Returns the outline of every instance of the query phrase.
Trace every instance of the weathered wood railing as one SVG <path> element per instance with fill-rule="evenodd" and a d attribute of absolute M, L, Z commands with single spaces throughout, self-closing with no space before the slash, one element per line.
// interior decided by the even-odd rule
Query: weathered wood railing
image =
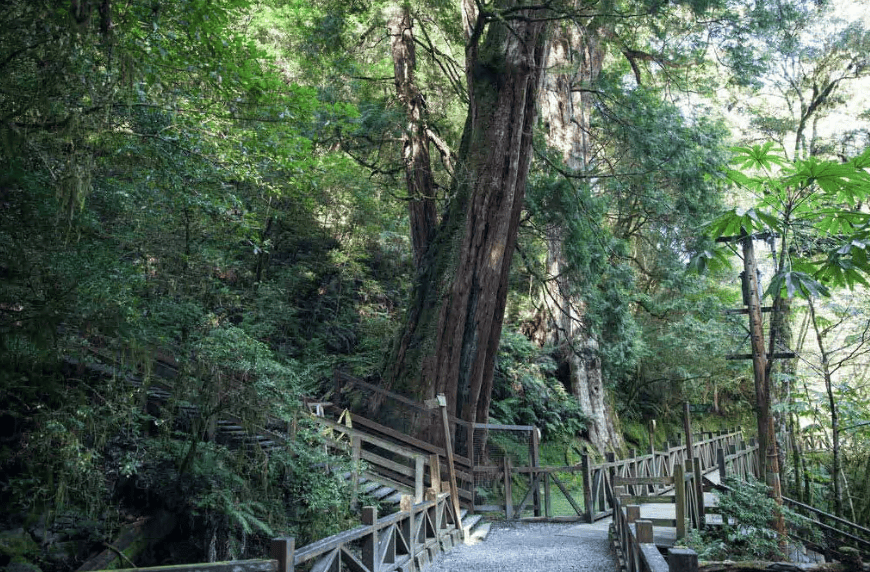
<path fill-rule="evenodd" d="M 639 506 L 645 503 L 666 504 L 675 504 L 675 518 L 645 518 L 655 526 L 675 528 L 677 539 L 685 538 L 687 522 L 694 529 L 703 528 L 703 490 L 698 485 L 700 480 L 699 463 L 696 459 L 694 463 L 686 462 L 687 469 L 680 465 L 674 467 L 673 476 L 614 477 L 614 507 L 618 499 L 622 506 Z M 670 495 L 646 491 L 660 486 L 674 492 Z M 696 466 L 694 470 L 687 470 L 692 463 Z"/>
<path fill-rule="evenodd" d="M 476 510 L 504 510 L 508 518 L 523 516 L 524 511 L 532 510 L 535 518 L 592 522 L 613 515 L 613 486 L 616 479 L 627 485 L 631 494 L 637 496 L 658 496 L 673 490 L 677 468 L 690 479 L 691 495 L 686 497 L 686 514 L 691 520 L 692 526 L 701 526 L 704 516 L 702 476 L 718 468 L 717 451 L 723 447 L 737 451 L 742 441 L 742 431 L 738 428 L 733 430 L 699 435 L 694 442 L 692 464 L 686 468 L 686 445 L 666 445 L 663 450 L 640 456 L 635 453 L 629 458 L 617 460 L 611 452 L 604 463 L 593 463 L 589 455 L 583 454 L 580 465 L 556 467 L 513 467 L 508 458 L 496 475 L 503 480 L 504 500 L 501 506 L 475 506 Z M 554 484 L 559 489 L 576 514 L 556 516 L 551 511 L 551 491 Z M 572 490 L 565 482 L 564 475 L 581 474 L 582 490 Z M 742 454 L 731 458 L 731 462 L 741 463 L 741 467 L 749 463 Z M 520 502 L 515 503 L 513 498 L 518 486 L 522 486 Z M 491 472 L 494 467 L 482 467 Z M 475 467 L 475 473 L 482 468 Z"/>
<path fill-rule="evenodd" d="M 841 548 L 847 546 L 853 547 L 866 557 L 870 556 L 870 529 L 789 498 L 783 497 L 784 503 L 804 518 L 809 526 L 814 527 L 821 531 L 824 541 L 820 543 L 804 537 L 799 531 L 790 531 L 792 536 L 811 546 L 815 550 L 826 553 L 826 557 L 831 556 L 842 557 Z"/>
<path fill-rule="evenodd" d="M 640 518 L 640 507 L 636 504 L 630 504 L 633 497 L 626 495 L 624 487 L 614 487 L 613 513 L 614 547 L 622 570 L 629 572 L 696 572 L 698 568 L 698 556 L 693 550 L 669 548 L 667 560 L 662 556 L 654 542 L 653 533 L 654 520 Z"/>
<path fill-rule="evenodd" d="M 443 432 L 443 424 L 437 417 L 439 412 L 401 396 L 336 370 L 334 397 L 338 398 L 336 404 L 328 404 L 324 407 L 325 411 L 335 416 L 346 414 L 351 420 L 352 427 L 361 429 L 368 437 L 360 441 L 360 456 L 371 463 L 371 458 L 365 458 L 373 453 L 373 447 L 379 447 L 383 450 L 406 456 L 412 452 L 423 457 L 423 463 L 427 465 L 432 454 L 446 460 L 447 454 L 445 448 L 414 437 L 397 429 L 369 419 L 361 414 L 342 410 L 343 395 L 355 388 L 361 390 L 369 395 L 376 395 L 388 399 L 401 406 L 403 413 L 409 417 L 417 416 L 427 420 L 427 426 L 434 431 Z M 473 496 L 473 477 L 471 460 L 463 455 L 453 454 L 459 501 L 471 509 Z M 473 425 L 448 415 L 448 419 L 455 442 L 457 430 L 466 435 L 473 436 Z M 393 475 L 397 483 L 415 487 L 416 483 L 410 480 L 406 470 L 400 470 Z M 447 465 L 441 464 L 442 478 L 447 479 Z M 394 451 L 384 445 L 391 442 L 396 448 Z M 375 442 L 376 437 L 380 439 L 379 444 Z M 385 471 L 385 476 L 390 477 L 389 473 Z"/>
<path fill-rule="evenodd" d="M 432 488 L 426 494 L 427 500 L 414 504 L 411 495 L 403 496 L 399 512 L 378 519 L 376 507 L 364 507 L 363 512 L 363 525 L 353 529 L 310 544 L 296 551 L 290 538 L 287 547 L 279 552 L 279 572 L 292 572 L 298 567 L 313 561 L 312 570 L 327 570 L 334 572 L 349 570 L 356 572 L 389 572 L 400 569 L 420 569 L 429 564 L 438 552 L 450 548 L 463 537 L 459 516 L 454 514 L 448 493 L 438 493 Z"/>
<path fill-rule="evenodd" d="M 736 477 L 742 480 L 746 480 L 750 477 L 758 477 L 758 447 L 753 438 L 748 446 L 742 440 L 736 443 L 727 444 L 729 446 L 719 448 L 716 453 L 716 464 L 721 482 L 728 476 Z"/>
<path fill-rule="evenodd" d="M 355 572 L 392 572 L 396 570 L 420 570 L 427 566 L 439 552 L 450 549 L 463 538 L 459 516 L 454 513 L 449 493 L 440 493 L 430 487 L 423 502 L 415 503 L 410 495 L 403 495 L 399 512 L 378 519 L 376 507 L 364 507 L 362 513 L 363 525 L 296 549 L 294 538 L 275 538 L 271 544 L 271 559 L 208 563 L 129 569 L 122 572 L 140 572 L 150 570 L 154 572 L 292 572 L 302 568 L 321 571 L 340 572 L 347 570 Z"/>
<path fill-rule="evenodd" d="M 349 427 L 326 418 L 321 418 L 317 421 L 330 432 L 324 434 L 324 439 L 328 446 L 352 457 L 355 470 L 352 474 L 352 501 L 355 505 L 358 494 L 360 476 L 367 476 L 384 485 L 390 485 L 397 489 L 413 492 L 415 502 L 419 503 L 423 500 L 424 488 L 427 472 L 437 461 L 417 451 L 360 431 L 355 431 Z M 365 470 L 360 472 L 355 469 L 360 465 L 359 461 L 364 461 Z"/>

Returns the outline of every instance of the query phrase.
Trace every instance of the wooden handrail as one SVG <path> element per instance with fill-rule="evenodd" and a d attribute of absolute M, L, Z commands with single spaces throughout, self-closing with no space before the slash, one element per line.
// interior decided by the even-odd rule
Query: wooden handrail
<path fill-rule="evenodd" d="M 639 505 L 623 505 L 625 489 L 621 487 L 614 487 L 613 524 L 614 532 L 614 546 L 623 569 L 627 572 L 698 572 L 698 556 L 693 550 L 669 548 L 667 560 L 663 557 L 654 543 L 653 532 L 654 521 L 641 518 Z"/>

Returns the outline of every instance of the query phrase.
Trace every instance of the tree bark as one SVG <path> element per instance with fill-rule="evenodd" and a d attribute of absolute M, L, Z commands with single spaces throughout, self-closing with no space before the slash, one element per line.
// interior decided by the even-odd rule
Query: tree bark
<path fill-rule="evenodd" d="M 388 24 L 397 98 L 406 110 L 406 122 L 402 135 L 403 147 L 402 156 L 405 167 L 412 249 L 417 267 L 419 267 L 436 227 L 437 217 L 435 202 L 435 184 L 432 173 L 427 133 L 425 101 L 415 81 L 414 73 L 416 62 L 412 22 L 408 5 L 394 11 Z"/>
<path fill-rule="evenodd" d="M 617 450 L 622 448 L 622 439 L 614 424 L 615 414 L 607 399 L 597 342 L 584 325 L 582 296 L 571 290 L 568 277 L 569 265 L 563 250 L 564 232 L 562 226 L 553 224 L 547 230 L 547 281 L 544 285 L 539 313 L 534 322 L 541 325 L 534 337 L 541 344 L 549 344 L 558 349 L 557 358 L 568 373 L 569 388 L 590 420 L 587 430 L 590 443 L 601 453 L 608 449 Z M 544 85 L 541 95 L 542 122 L 547 130 L 548 145 L 561 151 L 566 166 L 574 172 L 588 171 L 592 163 L 590 114 L 592 109 L 591 95 L 586 90 L 597 78 L 601 70 L 604 52 L 596 32 L 567 21 L 560 23 L 552 33 L 548 48 Z"/>
<path fill-rule="evenodd" d="M 843 502 L 840 479 L 842 471 L 840 453 L 840 437 L 839 414 L 836 398 L 834 394 L 830 357 L 824 344 L 824 335 L 819 327 L 814 305 L 812 298 L 808 298 L 808 306 L 810 313 L 810 318 L 816 337 L 817 345 L 819 349 L 822 373 L 830 411 L 830 415 L 832 438 L 832 459 L 831 476 L 833 503 L 833 512 L 836 517 L 843 517 Z"/>
<path fill-rule="evenodd" d="M 421 261 L 405 325 L 393 348 L 384 372 L 384 385 L 422 400 L 443 392 L 447 398 L 449 411 L 468 422 L 485 421 L 488 417 L 495 359 L 500 337 L 508 287 L 508 280 L 530 160 L 536 100 L 543 68 L 546 23 L 543 11 L 519 10 L 511 20 L 493 19 L 485 25 L 478 15 L 470 19 L 466 52 L 469 105 L 449 207 Z M 518 2 L 504 0 L 492 9 L 514 8 Z"/>

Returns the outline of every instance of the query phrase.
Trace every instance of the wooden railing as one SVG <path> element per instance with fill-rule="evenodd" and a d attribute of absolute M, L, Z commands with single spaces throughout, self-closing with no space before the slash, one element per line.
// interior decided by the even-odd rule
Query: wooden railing
<path fill-rule="evenodd" d="M 783 497 L 784 504 L 791 508 L 806 521 L 807 525 L 821 531 L 824 541 L 820 542 L 807 538 L 799 531 L 789 531 L 792 536 L 821 552 L 825 552 L 826 556 L 835 556 L 840 560 L 842 556 L 841 548 L 847 546 L 853 547 L 866 557 L 870 556 L 870 529 L 789 498 Z"/>
<path fill-rule="evenodd" d="M 378 518 L 376 507 L 363 507 L 362 512 L 362 525 L 296 549 L 294 538 L 278 538 L 271 540 L 271 560 L 252 560 L 129 569 L 123 572 L 146 571 L 163 572 L 293 572 L 299 567 L 335 572 L 350 570 L 356 572 L 391 572 L 396 570 L 421 569 L 428 565 L 439 552 L 450 549 L 464 538 L 460 515 L 456 514 L 448 492 L 439 492 L 436 485 L 425 492 L 426 499 L 416 503 L 411 495 L 402 495 L 399 512 Z"/>
<path fill-rule="evenodd" d="M 659 496 L 673 490 L 678 469 L 690 480 L 691 494 L 686 496 L 685 513 L 696 528 L 704 519 L 702 476 L 719 468 L 717 452 L 722 446 L 738 450 L 742 441 L 742 431 L 738 428 L 731 431 L 699 435 L 694 444 L 692 463 L 686 468 L 686 446 L 667 444 L 663 450 L 619 460 L 611 453 L 604 463 L 593 463 L 589 455 L 584 454 L 579 465 L 555 467 L 535 467 L 511 466 L 508 459 L 495 476 L 503 480 L 504 500 L 501 506 L 475 506 L 476 510 L 504 510 L 508 518 L 521 517 L 524 511 L 532 510 L 535 518 L 592 522 L 613 515 L 613 486 L 616 481 L 627 486 L 632 496 Z M 569 516 L 554 516 L 551 510 L 551 493 L 553 486 L 557 487 L 576 514 Z M 572 490 L 560 475 L 579 473 L 582 477 L 582 490 Z M 519 503 L 514 503 L 513 496 L 518 486 L 526 491 Z M 731 458 L 731 462 L 747 464 L 743 454 Z M 491 473 L 493 467 L 482 467 Z M 475 467 L 475 474 L 482 468 Z"/>
<path fill-rule="evenodd" d="M 312 562 L 312 569 L 333 571 L 350 570 L 357 572 L 389 572 L 400 569 L 420 569 L 428 565 L 438 552 L 449 549 L 463 537 L 459 515 L 454 513 L 449 493 L 438 493 L 432 488 L 426 494 L 427 500 L 414 504 L 411 495 L 403 496 L 399 512 L 378 519 L 376 507 L 364 507 L 363 512 L 363 525 L 294 550 L 292 539 L 288 539 L 286 547 L 279 551 L 279 563 L 278 572 L 293 572 L 296 567 Z"/>
<path fill-rule="evenodd" d="M 698 568 L 698 556 L 693 550 L 687 549 L 670 548 L 666 560 L 660 553 L 654 541 L 653 534 L 654 519 L 641 519 L 639 504 L 630 504 L 632 497 L 624 494 L 625 488 L 616 486 L 614 494 L 613 515 L 614 547 L 621 569 L 627 572 L 696 572 Z"/>
<path fill-rule="evenodd" d="M 645 503 L 664 504 L 675 504 L 675 518 L 646 518 L 655 526 L 675 528 L 677 540 L 685 537 L 688 523 L 694 529 L 703 528 L 703 491 L 698 491 L 699 471 L 686 470 L 680 465 L 675 465 L 673 476 L 619 477 L 614 477 L 614 507 L 618 502 L 623 506 L 639 506 Z M 653 490 L 657 487 L 672 490 L 673 494 L 667 495 L 656 492 L 646 493 L 647 490 Z M 699 462 L 695 462 L 696 468 Z M 686 465 L 690 464 L 687 460 Z"/>
<path fill-rule="evenodd" d="M 716 464 L 719 472 L 720 481 L 724 481 L 727 476 L 731 476 L 736 477 L 742 480 L 746 480 L 750 477 L 758 477 L 758 445 L 752 440 L 748 446 L 742 441 L 721 448 L 717 450 L 716 455 L 717 460 Z"/>
<path fill-rule="evenodd" d="M 808 527 L 814 527 L 821 532 L 825 539 L 822 543 L 809 538 L 800 531 L 790 530 L 789 535 L 820 552 L 824 552 L 828 556 L 840 557 L 837 553 L 841 546 L 851 546 L 866 555 L 870 555 L 870 529 L 792 499 L 783 496 L 783 502 L 805 520 Z M 741 480 L 746 480 L 750 477 L 758 478 L 758 445 L 753 442 L 747 447 L 743 442 L 736 446 L 731 446 L 729 450 L 720 449 L 717 454 L 717 463 L 721 482 L 727 477 L 735 477 Z M 724 485 L 715 485 L 719 491 L 727 491 L 731 489 Z"/>

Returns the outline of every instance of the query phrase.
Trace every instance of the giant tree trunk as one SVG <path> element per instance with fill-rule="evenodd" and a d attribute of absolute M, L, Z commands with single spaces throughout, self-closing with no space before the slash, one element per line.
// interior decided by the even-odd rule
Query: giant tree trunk
<path fill-rule="evenodd" d="M 547 277 L 539 312 L 543 314 L 535 321 L 543 327 L 537 334 L 537 342 L 554 345 L 558 352 L 558 358 L 568 375 L 571 390 L 590 420 L 588 439 L 599 452 L 621 449 L 623 441 L 615 425 L 615 413 L 607 400 L 597 342 L 584 327 L 582 293 L 573 292 L 567 276 L 568 265 L 563 252 L 563 229 L 557 224 L 547 229 Z M 590 116 L 592 108 L 590 87 L 600 73 L 604 54 L 599 36 L 594 32 L 567 21 L 561 23 L 553 33 L 549 44 L 546 73 L 541 97 L 542 121 L 547 128 L 547 144 L 560 150 L 567 167 L 576 172 L 588 170 L 592 162 Z"/>
<path fill-rule="evenodd" d="M 452 199 L 446 213 L 421 260 L 404 328 L 395 344 L 384 370 L 384 385 L 424 400 L 442 392 L 447 398 L 449 411 L 470 422 L 488 419 L 494 364 L 502 327 L 512 255 L 514 251 L 530 158 L 536 99 L 543 67 L 546 21 L 535 18 L 544 12 L 514 11 L 512 20 L 496 19 L 486 24 L 473 13 L 474 2 L 465 2 L 467 27 L 466 70 L 469 89 L 469 108 L 458 159 Z M 493 9 L 514 7 L 517 1 L 501 0 Z M 429 441 L 437 441 L 434 431 Z"/>

